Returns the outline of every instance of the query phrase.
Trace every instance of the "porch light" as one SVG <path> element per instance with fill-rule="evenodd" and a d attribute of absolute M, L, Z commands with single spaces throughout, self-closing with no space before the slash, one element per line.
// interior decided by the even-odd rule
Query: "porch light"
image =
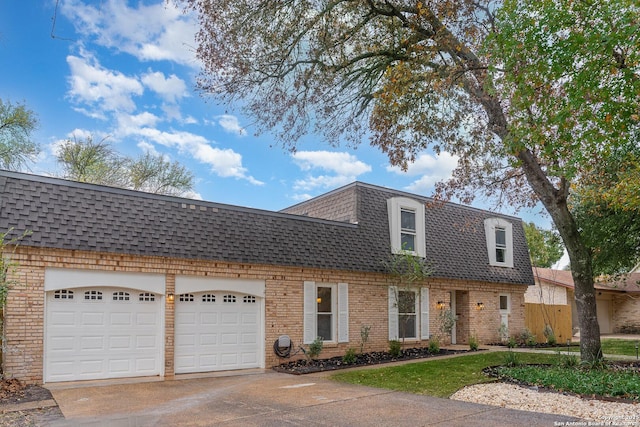
<path fill-rule="evenodd" d="M 479 310 L 484 310 L 485 307 L 483 302 L 478 302 L 476 305 L 476 309 Z"/>
<path fill-rule="evenodd" d="M 322 298 L 321 297 L 317 297 L 317 302 L 319 305 L 322 301 Z"/>
<path fill-rule="evenodd" d="M 438 301 L 436 305 L 437 309 L 442 310 L 445 308 L 445 303 L 442 301 Z"/>
<path fill-rule="evenodd" d="M 168 293 L 167 296 L 167 301 L 172 302 L 174 301 L 174 293 Z"/>

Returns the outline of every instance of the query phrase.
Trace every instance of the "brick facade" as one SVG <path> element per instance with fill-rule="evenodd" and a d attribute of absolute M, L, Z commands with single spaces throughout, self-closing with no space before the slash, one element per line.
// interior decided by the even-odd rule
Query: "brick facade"
<path fill-rule="evenodd" d="M 313 281 L 320 283 L 349 283 L 349 343 L 326 344 L 321 357 L 342 356 L 349 347 L 360 349 L 360 331 L 363 326 L 372 326 L 365 351 L 388 350 L 388 277 L 382 274 L 297 267 L 281 267 L 262 265 L 157 257 L 124 255 L 85 251 L 20 247 L 13 256 L 19 267 L 12 277 L 16 282 L 9 291 L 5 315 L 5 348 L 3 365 L 5 375 L 30 383 L 41 383 L 43 379 L 43 349 L 45 308 L 44 275 L 46 267 L 164 274 L 166 293 L 175 292 L 175 279 L 177 275 L 239 279 L 257 279 L 265 281 L 265 308 L 264 329 L 265 367 L 269 368 L 283 361 L 273 353 L 272 346 L 277 337 L 283 334 L 289 335 L 297 348 L 302 343 L 303 299 L 303 281 Z M 468 343 L 469 336 L 476 336 L 481 343 L 497 342 L 500 324 L 499 295 L 507 293 L 511 296 L 510 331 L 513 335 L 524 328 L 524 294 L 526 286 L 433 278 L 422 284 L 430 289 L 430 330 L 433 335 L 437 328 L 438 310 L 435 303 L 442 301 L 448 304 L 453 292 L 456 297 L 456 312 L 459 320 L 456 332 L 458 343 Z M 164 356 L 165 377 L 174 376 L 174 302 L 165 301 Z M 417 340 L 404 345 L 427 345 L 426 341 Z M 477 310 L 478 301 L 484 304 L 484 310 Z"/>

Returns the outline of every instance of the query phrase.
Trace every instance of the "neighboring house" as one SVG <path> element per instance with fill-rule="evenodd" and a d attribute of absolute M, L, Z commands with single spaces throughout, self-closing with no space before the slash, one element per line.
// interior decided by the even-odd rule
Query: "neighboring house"
<path fill-rule="evenodd" d="M 0 230 L 13 229 L 12 236 L 31 229 L 13 255 L 19 267 L 12 277 L 16 282 L 9 291 L 5 314 L 4 375 L 35 383 L 141 376 L 169 377 L 184 373 L 271 367 L 282 362 L 272 348 L 280 335 L 289 335 L 296 349 L 322 335 L 324 342 L 322 357 L 344 355 L 348 348 L 360 348 L 362 327 L 371 326 L 366 351 L 387 350 L 389 340 L 404 338 L 405 346 L 424 346 L 437 331 L 439 311 L 450 306 L 458 318 L 449 342 L 465 343 L 474 335 L 482 342 L 497 342 L 501 322 L 514 332 L 524 328 L 524 292 L 533 280 L 521 219 L 450 203 L 435 206 L 429 198 L 357 182 L 278 212 L 151 194 L 0 170 Z M 396 287 L 384 264 L 402 247 L 425 259 L 434 269 L 431 277 L 406 289 Z M 397 297 L 414 303 L 399 313 Z M 398 322 L 406 324 L 402 338 Z"/>
<path fill-rule="evenodd" d="M 631 332 L 636 333 L 640 332 L 640 273 L 635 272 L 613 279 L 602 278 L 596 281 L 595 287 L 596 291 L 596 302 L 598 323 L 602 334 Z M 525 295 L 525 303 L 566 304 L 571 307 L 573 329 L 576 334 L 579 330 L 579 325 L 575 303 L 573 278 L 570 271 L 557 270 L 540 268 L 534 268 L 534 277 L 537 285 L 528 289 Z"/>

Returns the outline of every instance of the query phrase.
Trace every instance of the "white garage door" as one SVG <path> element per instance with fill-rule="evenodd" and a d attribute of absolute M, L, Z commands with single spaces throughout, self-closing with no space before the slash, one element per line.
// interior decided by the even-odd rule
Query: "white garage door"
<path fill-rule="evenodd" d="M 162 334 L 161 296 L 151 292 L 111 287 L 90 287 L 85 288 L 61 289 L 47 292 L 45 355 L 45 381 L 64 381 L 159 375 L 161 371 Z"/>
<path fill-rule="evenodd" d="M 175 373 L 185 373 L 254 368 L 261 366 L 262 352 L 262 343 L 261 306 L 260 299 L 255 296 L 224 291 L 206 291 L 181 294 L 175 298 Z"/>

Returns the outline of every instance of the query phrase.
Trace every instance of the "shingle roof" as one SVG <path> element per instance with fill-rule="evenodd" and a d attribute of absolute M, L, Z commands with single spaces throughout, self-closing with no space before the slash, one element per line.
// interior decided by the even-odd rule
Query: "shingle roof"
<path fill-rule="evenodd" d="M 357 194 L 352 206 L 356 211 L 357 224 L 304 216 L 145 193 L 0 170 L 0 231 L 14 227 L 16 235 L 26 229 L 34 231 L 20 245 L 168 257 L 371 272 L 384 272 L 384 262 L 389 258 L 390 250 L 386 199 L 395 195 L 427 200 L 421 197 L 356 182 L 336 191 Z M 533 285 L 533 277 L 520 219 L 453 204 L 446 204 L 440 208 L 427 208 L 427 259 L 435 266 L 434 276 L 438 277 Z M 498 216 L 513 221 L 514 251 L 514 268 L 489 267 L 483 225 L 483 219 Z"/>

